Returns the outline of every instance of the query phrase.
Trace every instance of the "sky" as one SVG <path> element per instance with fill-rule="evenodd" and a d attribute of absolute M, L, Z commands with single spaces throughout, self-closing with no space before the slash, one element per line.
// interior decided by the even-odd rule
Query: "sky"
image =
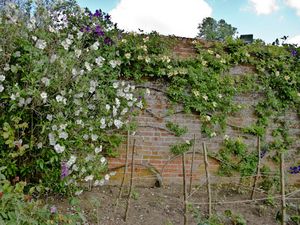
<path fill-rule="evenodd" d="M 223 19 L 228 23 L 237 28 L 238 34 L 253 34 L 255 39 L 261 39 L 268 43 L 272 42 L 277 38 L 288 36 L 288 43 L 294 43 L 300 45 L 300 0 L 76 0 L 83 7 L 87 7 L 92 11 L 100 9 L 110 14 L 113 22 L 118 23 L 118 27 L 127 31 L 138 31 L 139 28 L 147 32 L 156 31 L 165 35 L 174 35 L 184 37 L 195 37 L 198 32 L 198 24 L 206 17 L 212 17 L 217 20 Z"/>

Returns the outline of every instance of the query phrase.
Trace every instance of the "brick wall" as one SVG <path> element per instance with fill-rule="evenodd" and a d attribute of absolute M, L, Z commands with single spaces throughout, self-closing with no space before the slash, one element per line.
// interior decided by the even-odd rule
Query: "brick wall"
<path fill-rule="evenodd" d="M 130 136 L 129 149 L 129 166 L 131 163 L 131 152 L 134 138 L 135 140 L 134 171 L 134 183 L 145 186 L 152 186 L 159 183 L 169 185 L 174 183 L 178 184 L 182 182 L 182 161 L 180 156 L 175 157 L 170 151 L 170 146 L 174 144 L 188 140 L 196 139 L 195 150 L 196 151 L 193 169 L 193 182 L 198 185 L 205 183 L 205 171 L 202 150 L 202 143 L 205 142 L 209 152 L 217 152 L 223 140 L 223 135 L 208 139 L 201 136 L 200 129 L 201 124 L 197 115 L 181 113 L 181 105 L 176 106 L 176 113 L 172 115 L 168 115 L 168 109 L 171 104 L 163 92 L 165 87 L 162 83 L 149 82 L 142 85 L 150 89 L 151 94 L 146 97 L 147 105 L 137 118 L 138 126 L 137 132 L 134 136 Z M 242 136 L 249 149 L 255 151 L 256 149 L 256 136 L 242 134 L 239 128 L 246 127 L 256 121 L 254 113 L 253 107 L 261 97 L 257 92 L 252 94 L 242 95 L 235 98 L 236 103 L 243 105 L 243 109 L 236 114 L 228 118 L 228 127 L 225 133 L 231 137 L 237 137 Z M 296 154 L 300 147 L 300 125 L 298 115 L 294 112 L 290 112 L 287 118 L 290 123 L 290 132 L 294 142 L 291 150 L 286 158 L 287 161 L 286 170 L 294 163 L 300 162 L 300 157 Z M 118 158 L 113 158 L 109 159 L 109 168 L 117 172 L 116 176 L 112 178 L 111 184 L 120 184 L 124 168 L 126 155 L 125 153 L 127 144 L 125 141 L 119 149 L 120 155 Z M 193 57 L 196 53 L 192 43 L 193 39 L 184 39 L 177 39 L 177 44 L 173 51 L 175 56 L 182 57 Z M 219 164 L 217 160 L 209 158 L 209 168 L 211 175 L 212 183 L 226 183 L 238 182 L 239 177 L 233 178 L 221 177 L 216 174 Z M 168 121 L 179 124 L 188 128 L 188 133 L 181 137 L 175 136 L 165 128 Z M 236 66 L 230 70 L 230 74 L 238 76 L 251 72 L 251 68 L 246 66 Z M 192 148 L 186 156 L 186 166 L 187 178 L 190 179 Z M 287 180 L 291 183 L 300 185 L 300 174 L 288 175 Z M 271 131 L 277 126 L 273 123 L 268 130 L 267 141 L 272 141 Z M 275 171 L 278 166 L 272 165 L 272 163 L 263 158 L 263 163 L 271 165 Z M 127 175 L 127 182 L 130 175 Z"/>

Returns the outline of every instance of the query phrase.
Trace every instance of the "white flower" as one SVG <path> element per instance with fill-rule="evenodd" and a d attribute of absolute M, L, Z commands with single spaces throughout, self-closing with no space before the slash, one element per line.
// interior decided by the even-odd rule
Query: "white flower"
<path fill-rule="evenodd" d="M 41 49 L 41 50 L 45 49 L 47 45 L 46 41 L 40 39 L 38 40 L 37 41 L 35 45 L 35 47 Z"/>
<path fill-rule="evenodd" d="M 113 116 L 114 118 L 117 114 L 117 109 L 114 105 L 113 107 Z"/>
<path fill-rule="evenodd" d="M 46 100 L 47 98 L 48 97 L 46 92 L 42 92 L 40 95 L 42 99 Z"/>
<path fill-rule="evenodd" d="M 124 87 L 124 91 L 125 93 L 129 92 L 130 86 L 129 84 L 125 89 Z"/>
<path fill-rule="evenodd" d="M 83 138 L 84 140 L 88 140 L 89 139 L 89 135 L 85 134 L 84 133 Z"/>
<path fill-rule="evenodd" d="M 78 195 L 82 194 L 83 190 L 78 190 L 80 191 L 76 191 L 75 194 L 76 196 L 80 196 Z"/>
<path fill-rule="evenodd" d="M 77 171 L 78 171 L 79 168 L 78 167 L 75 163 L 72 167 L 72 170 Z"/>
<path fill-rule="evenodd" d="M 98 139 L 98 135 L 94 134 L 92 134 L 91 137 L 92 141 L 96 141 Z"/>
<path fill-rule="evenodd" d="M 6 63 L 3 69 L 5 71 L 9 71 L 10 69 L 10 65 Z"/>
<path fill-rule="evenodd" d="M 210 137 L 215 137 L 216 136 L 216 132 L 212 132 L 210 135 Z"/>
<path fill-rule="evenodd" d="M 110 106 L 109 104 L 106 104 L 106 110 L 109 111 L 111 107 Z"/>
<path fill-rule="evenodd" d="M 101 118 L 100 123 L 101 123 L 100 128 L 103 129 L 106 127 L 106 123 L 105 118 Z"/>
<path fill-rule="evenodd" d="M 86 69 L 89 71 L 91 71 L 92 70 L 91 65 L 90 63 L 86 62 L 85 61 L 85 65 L 84 63 Z"/>
<path fill-rule="evenodd" d="M 115 67 L 120 65 L 121 63 L 121 61 L 117 60 L 110 60 L 109 63 L 112 68 L 116 68 Z"/>
<path fill-rule="evenodd" d="M 98 50 L 99 44 L 99 43 L 97 40 L 91 47 L 92 50 Z"/>
<path fill-rule="evenodd" d="M 32 101 L 32 97 L 31 99 L 30 97 L 25 100 L 25 105 L 27 105 L 31 103 Z"/>
<path fill-rule="evenodd" d="M 115 176 L 116 175 L 116 171 L 113 171 L 108 174 L 111 176 Z"/>
<path fill-rule="evenodd" d="M 4 91 L 4 87 L 1 83 L 0 86 L 0 93 Z"/>
<path fill-rule="evenodd" d="M 46 86 L 49 86 L 50 84 L 50 79 L 46 78 L 48 77 L 44 77 L 41 79 L 42 83 Z"/>
<path fill-rule="evenodd" d="M 56 101 L 58 102 L 62 102 L 63 100 L 63 96 L 59 95 L 56 96 Z"/>
<path fill-rule="evenodd" d="M 103 66 L 103 62 L 106 60 L 101 56 L 99 56 L 99 57 L 95 59 L 96 64 L 101 67 Z"/>
<path fill-rule="evenodd" d="M 20 98 L 18 104 L 19 107 L 22 107 L 25 103 L 25 99 L 24 98 Z M 44 101 L 45 103 L 45 100 Z"/>
<path fill-rule="evenodd" d="M 52 121 L 53 117 L 53 115 L 49 114 L 47 114 L 46 119 L 50 121 Z"/>
<path fill-rule="evenodd" d="M 40 149 L 43 147 L 43 143 L 39 142 L 37 145 L 37 148 Z"/>
<path fill-rule="evenodd" d="M 91 181 L 95 178 L 94 177 L 93 175 L 88 175 L 90 176 L 86 176 L 84 179 L 86 182 Z"/>
<path fill-rule="evenodd" d="M 68 50 L 73 41 L 67 38 L 65 40 L 61 42 L 61 45 L 65 48 L 63 49 Z"/>
<path fill-rule="evenodd" d="M 149 96 L 150 96 L 150 92 L 151 93 L 149 89 L 147 87 L 146 91 L 146 95 Z"/>
<path fill-rule="evenodd" d="M 114 125 L 119 129 L 122 127 L 123 123 L 121 120 L 117 119 L 114 120 Z"/>
<path fill-rule="evenodd" d="M 85 157 L 85 162 L 88 162 L 93 160 L 94 159 L 93 155 L 89 154 Z"/>
<path fill-rule="evenodd" d="M 130 107 L 134 106 L 133 105 L 133 103 L 134 102 L 130 101 L 126 104 Z"/>
<path fill-rule="evenodd" d="M 73 155 L 71 155 L 71 156 L 67 163 L 66 163 L 68 168 L 70 168 L 76 161 L 77 157 Z"/>
<path fill-rule="evenodd" d="M 102 178 L 99 182 L 99 180 L 97 180 L 94 182 L 94 186 L 103 186 L 105 182 Z"/>
<path fill-rule="evenodd" d="M 211 119 L 212 118 L 208 115 L 205 116 L 205 121 L 210 121 Z"/>
<path fill-rule="evenodd" d="M 49 25 L 48 28 L 49 32 L 53 33 L 57 32 L 56 31 L 53 27 Z"/>
<path fill-rule="evenodd" d="M 222 94 L 218 94 L 218 98 L 222 99 L 221 98 L 223 97 Z"/>
<path fill-rule="evenodd" d="M 102 164 L 106 163 L 106 158 L 105 157 L 101 157 L 100 161 Z"/>
<path fill-rule="evenodd" d="M 217 103 L 216 102 L 212 102 L 213 107 L 217 107 Z"/>
<path fill-rule="evenodd" d="M 121 115 L 125 115 L 128 111 L 128 108 L 124 108 L 121 112 Z"/>
<path fill-rule="evenodd" d="M 119 82 L 114 82 L 113 85 L 113 86 L 116 90 L 119 86 Z"/>
<path fill-rule="evenodd" d="M 65 148 L 66 147 L 59 145 L 61 144 L 56 144 L 54 147 L 54 148 L 57 153 L 61 153 L 64 152 Z"/>
<path fill-rule="evenodd" d="M 50 63 L 54 63 L 58 57 L 56 54 L 52 54 L 50 59 Z"/>
<path fill-rule="evenodd" d="M 104 178 L 107 182 L 110 178 L 110 175 L 108 174 L 106 174 Z"/>
<path fill-rule="evenodd" d="M 96 147 L 95 150 L 95 152 L 96 154 L 102 151 L 102 144 L 100 147 Z"/>
<path fill-rule="evenodd" d="M 202 97 L 206 102 L 208 100 L 208 96 L 207 95 L 203 95 Z"/>
<path fill-rule="evenodd" d="M 57 125 L 53 125 L 52 127 L 52 131 L 54 131 L 58 130 L 58 129 Z"/>
<path fill-rule="evenodd" d="M 118 109 L 120 105 L 120 100 L 117 98 L 115 98 L 116 106 Z"/>
<path fill-rule="evenodd" d="M 145 61 L 146 63 L 150 63 L 151 61 L 150 57 L 146 56 L 148 57 L 145 57 Z"/>
<path fill-rule="evenodd" d="M 82 50 L 78 49 L 75 49 L 75 55 L 78 59 L 82 53 Z"/>
<path fill-rule="evenodd" d="M 60 130 L 62 130 L 66 129 L 67 125 L 68 124 L 61 124 L 60 126 Z"/>
<path fill-rule="evenodd" d="M 128 100 L 128 101 L 133 99 L 133 94 L 129 93 L 125 94 L 125 99 Z"/>
<path fill-rule="evenodd" d="M 0 75 L 0 82 L 3 82 L 4 81 L 6 77 L 4 75 Z"/>
<path fill-rule="evenodd" d="M 84 33 L 80 31 L 77 33 L 77 38 L 79 41 L 82 37 Z"/>
<path fill-rule="evenodd" d="M 230 137 L 228 135 L 224 135 L 223 139 L 225 140 L 229 140 Z"/>
<path fill-rule="evenodd" d="M 59 138 L 64 139 L 66 140 L 68 137 L 68 133 L 66 132 L 60 132 L 59 134 Z"/>
<path fill-rule="evenodd" d="M 143 108 L 143 104 L 142 101 L 140 101 L 136 104 L 137 106 L 138 107 L 142 109 Z"/>
<path fill-rule="evenodd" d="M 131 53 L 126 53 L 125 56 L 125 58 L 130 59 L 131 57 Z"/>
<path fill-rule="evenodd" d="M 76 120 L 76 124 L 79 125 L 83 125 L 83 121 L 79 119 L 80 120 Z"/>

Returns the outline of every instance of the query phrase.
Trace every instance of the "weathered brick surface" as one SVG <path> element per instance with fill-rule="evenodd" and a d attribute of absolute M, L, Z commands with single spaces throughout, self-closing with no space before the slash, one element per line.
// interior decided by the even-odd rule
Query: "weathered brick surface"
<path fill-rule="evenodd" d="M 201 124 L 197 115 L 187 114 L 180 112 L 182 108 L 179 104 L 176 109 L 178 113 L 168 116 L 167 112 L 170 107 L 170 102 L 163 92 L 157 90 L 164 90 L 164 84 L 149 82 L 144 85 L 150 88 L 151 94 L 146 97 L 147 105 L 137 118 L 138 128 L 135 136 L 131 136 L 130 147 L 129 153 L 131 152 L 133 139 L 136 139 L 134 162 L 135 166 L 135 183 L 140 185 L 149 186 L 153 186 L 157 180 L 161 179 L 164 184 L 182 183 L 182 162 L 180 156 L 175 157 L 170 151 L 170 146 L 174 144 L 188 140 L 192 140 L 195 134 L 196 140 L 195 148 L 196 152 L 193 170 L 193 178 L 194 184 L 205 184 L 205 170 L 203 161 L 202 146 L 202 142 L 206 141 L 208 152 L 219 152 L 223 138 L 222 134 L 210 139 L 202 137 L 200 131 Z M 239 128 L 243 128 L 253 124 L 256 120 L 254 112 L 254 107 L 263 96 L 255 93 L 235 97 L 235 102 L 243 107 L 241 110 L 228 118 L 228 127 L 225 133 L 231 137 L 242 137 L 250 150 L 256 151 L 256 137 L 242 133 Z M 286 167 L 286 172 L 291 165 L 300 165 L 300 157 L 296 154 L 300 147 L 300 125 L 298 116 L 295 112 L 291 112 L 286 117 L 289 122 L 290 132 L 291 136 L 294 140 L 291 150 L 286 158 L 287 162 Z M 110 158 L 109 163 L 110 170 L 117 170 L 117 175 L 112 178 L 112 184 L 120 184 L 124 168 L 125 160 L 125 151 L 127 143 L 123 143 L 119 150 L 120 154 L 119 158 Z M 213 183 L 227 183 L 238 182 L 238 178 L 229 178 L 216 176 L 219 165 L 217 160 L 209 158 L 209 169 Z M 174 49 L 174 53 L 180 57 L 186 57 L 195 55 L 195 50 L 192 46 L 192 39 L 184 39 L 179 42 L 178 46 Z M 176 137 L 166 129 L 166 121 L 172 121 L 188 128 L 188 133 L 181 137 Z M 233 75 L 241 75 L 252 72 L 252 68 L 245 66 L 236 66 L 229 71 Z M 188 181 L 190 178 L 191 158 L 192 156 L 191 151 L 186 155 L 186 169 Z M 300 185 L 300 174 L 295 175 L 288 175 L 287 179 L 289 183 L 295 183 Z M 272 121 L 266 138 L 267 142 L 272 140 L 271 132 L 277 126 Z M 265 157 L 262 163 L 270 164 Z M 273 165 L 273 169 L 278 171 L 278 165 Z M 128 171 L 126 182 L 128 182 L 130 167 Z M 156 90 L 151 90 L 153 86 Z"/>

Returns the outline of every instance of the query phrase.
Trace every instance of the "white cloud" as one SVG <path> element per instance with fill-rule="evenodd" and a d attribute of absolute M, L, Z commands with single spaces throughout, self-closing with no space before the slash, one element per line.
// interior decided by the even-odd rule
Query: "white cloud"
<path fill-rule="evenodd" d="M 136 31 L 140 28 L 146 32 L 156 31 L 165 35 L 175 35 L 185 37 L 195 37 L 198 32 L 197 28 L 199 23 L 206 17 L 211 16 L 212 12 L 212 8 L 203 0 L 121 0 L 119 4 L 110 12 L 113 22 L 118 23 L 120 29 L 124 29 L 127 31 Z"/>
<path fill-rule="evenodd" d="M 298 0 L 285 0 L 285 3 L 290 7 L 296 9 L 297 15 L 300 16 L 300 1 Z"/>
<path fill-rule="evenodd" d="M 300 46 L 300 35 L 296 35 L 296 36 L 286 39 L 288 40 L 284 43 L 291 44 L 298 44 L 296 45 Z"/>
<path fill-rule="evenodd" d="M 276 0 L 250 0 L 250 2 L 255 11 L 258 15 L 266 15 L 270 14 L 275 11 L 279 9 L 278 5 Z"/>

